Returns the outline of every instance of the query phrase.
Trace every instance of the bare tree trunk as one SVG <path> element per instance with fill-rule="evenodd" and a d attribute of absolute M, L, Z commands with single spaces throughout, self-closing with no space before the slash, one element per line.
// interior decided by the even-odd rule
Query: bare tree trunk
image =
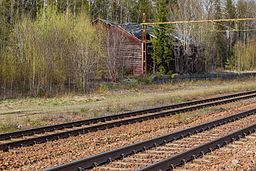
<path fill-rule="evenodd" d="M 44 11 L 43 9 L 44 13 L 43 11 L 43 16 L 45 19 L 46 15 L 46 11 L 48 3 L 48 0 L 44 0 L 43 7 Z"/>
<path fill-rule="evenodd" d="M 67 0 L 67 7 L 66 12 L 68 16 L 69 13 L 69 0 Z"/>

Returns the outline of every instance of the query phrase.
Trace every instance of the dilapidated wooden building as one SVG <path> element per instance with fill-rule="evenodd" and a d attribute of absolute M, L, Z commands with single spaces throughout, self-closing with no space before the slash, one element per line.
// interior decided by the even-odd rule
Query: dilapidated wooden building
<path fill-rule="evenodd" d="M 115 80 L 126 75 L 130 75 L 139 76 L 143 74 L 143 69 L 142 36 L 142 27 L 140 24 L 130 23 L 122 24 L 118 24 L 102 19 L 98 19 L 93 22 L 103 28 L 104 28 L 105 32 L 104 33 L 106 37 L 106 49 L 107 55 L 106 59 L 108 75 L 112 80 Z M 191 39 L 193 38 L 177 33 L 173 33 L 173 40 L 174 54 L 175 60 L 173 60 L 173 72 L 180 73 L 180 74 L 187 73 L 199 73 L 204 71 L 204 67 L 203 48 L 196 42 Z M 147 43 L 147 71 L 152 73 L 153 63 L 151 57 L 153 46 L 151 40 L 154 36 L 152 27 L 148 27 L 146 37 L 149 43 Z"/>
<path fill-rule="evenodd" d="M 118 24 L 101 19 L 97 19 L 93 24 L 97 24 L 97 27 L 101 27 L 105 30 L 104 32 L 106 41 L 105 45 L 106 55 L 106 60 L 107 74 L 110 79 L 115 80 L 126 75 L 130 75 L 139 76 L 142 74 L 142 47 L 141 40 L 136 36 L 122 27 L 123 26 Z"/>
<path fill-rule="evenodd" d="M 175 65 L 175 67 L 173 71 L 180 74 L 181 74 L 202 73 L 206 71 L 205 65 L 204 50 L 204 49 L 200 43 L 196 41 L 191 37 L 190 36 L 178 33 L 175 33 L 172 35 L 174 39 L 173 40 L 174 53 L 175 61 L 174 59 Z"/>

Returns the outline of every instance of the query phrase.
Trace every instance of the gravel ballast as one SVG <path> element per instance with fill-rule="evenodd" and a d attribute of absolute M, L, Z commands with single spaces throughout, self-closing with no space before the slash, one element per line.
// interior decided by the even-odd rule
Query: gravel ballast
<path fill-rule="evenodd" d="M 209 170 L 218 171 L 216 170 L 227 171 L 240 171 L 242 170 L 247 171 L 251 171 L 256 169 L 256 133 L 255 133 L 241 139 L 240 141 L 236 141 L 230 144 L 225 147 L 221 148 L 206 155 L 201 158 L 197 159 L 190 163 L 187 163 L 184 167 L 178 168 L 177 167 L 176 171 L 184 170 L 182 171 L 189 170 L 202 171 Z"/>

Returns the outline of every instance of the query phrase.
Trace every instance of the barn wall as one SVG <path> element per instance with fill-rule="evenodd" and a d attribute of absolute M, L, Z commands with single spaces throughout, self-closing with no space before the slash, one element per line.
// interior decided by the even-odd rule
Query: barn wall
<path fill-rule="evenodd" d="M 121 78 L 126 75 L 129 75 L 138 76 L 142 75 L 142 52 L 141 41 L 139 40 L 134 36 L 128 33 L 126 33 L 118 28 L 111 26 L 107 26 L 106 29 L 107 36 L 106 43 L 106 47 L 107 51 L 111 52 L 111 54 L 108 54 L 110 58 L 115 58 L 115 63 L 118 74 Z"/>
<path fill-rule="evenodd" d="M 102 21 L 102 20 L 98 20 L 94 22 L 94 24 L 98 29 L 102 29 L 102 27 L 105 31 L 106 41 L 105 45 L 106 49 L 106 58 L 107 62 L 106 66 L 108 70 L 107 74 L 107 78 L 114 80 L 124 77 L 125 75 L 129 75 L 138 76 L 142 75 L 142 50 L 141 41 L 135 36 L 131 34 L 123 29 L 118 27 L 118 26 L 108 23 Z"/>
<path fill-rule="evenodd" d="M 132 42 L 126 39 L 121 46 L 120 55 L 121 56 L 123 57 L 125 62 L 123 66 L 128 70 L 131 70 L 132 72 L 131 74 L 135 76 L 139 76 L 142 75 L 142 48 L 140 43 L 138 43 Z"/>

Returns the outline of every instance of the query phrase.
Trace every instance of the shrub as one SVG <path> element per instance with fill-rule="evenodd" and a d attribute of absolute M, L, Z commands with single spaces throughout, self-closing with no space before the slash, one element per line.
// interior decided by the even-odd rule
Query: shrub
<path fill-rule="evenodd" d="M 83 13 L 76 17 L 69 14 L 58 13 L 56 9 L 52 7 L 48 7 L 48 9 L 38 17 L 36 21 L 25 18 L 15 25 L 10 36 L 10 42 L 7 47 L 5 56 L 1 65 L 2 70 L 0 71 L 3 76 L 0 82 L 4 82 L 6 87 L 17 86 L 21 85 L 20 89 L 22 93 L 28 93 L 34 96 L 48 94 L 55 92 L 54 90 L 63 91 L 67 86 L 76 85 L 75 87 L 80 87 L 83 92 L 87 91 L 88 83 L 97 76 L 98 72 L 99 59 L 103 57 L 103 51 L 101 45 L 101 36 L 92 25 L 89 18 Z M 41 87 L 44 87 L 44 93 L 41 88 Z M 70 89 L 73 87 L 67 87 Z"/>

